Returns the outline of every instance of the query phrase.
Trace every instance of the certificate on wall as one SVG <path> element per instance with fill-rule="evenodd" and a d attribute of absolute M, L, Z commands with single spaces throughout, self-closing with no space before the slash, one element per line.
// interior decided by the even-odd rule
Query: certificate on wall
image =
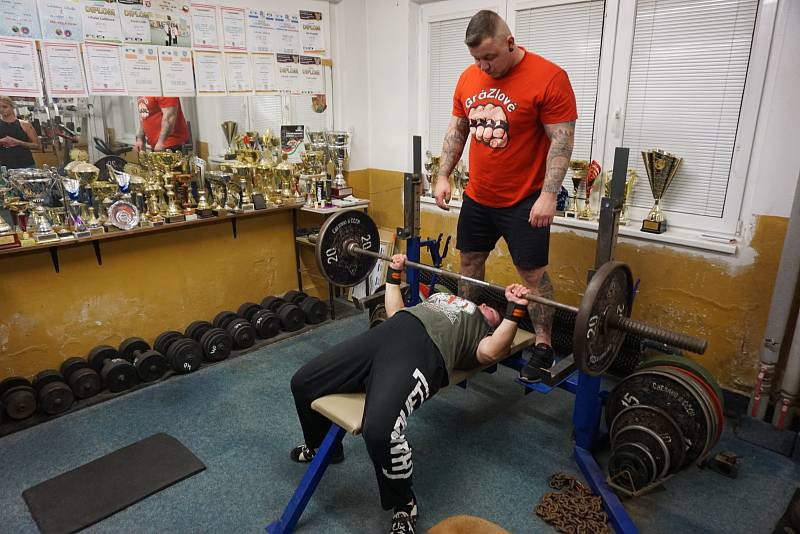
<path fill-rule="evenodd" d="M 116 0 L 84 0 L 83 6 L 82 19 L 85 40 L 92 40 L 114 42 L 119 43 L 123 41 L 123 36 L 117 6 Z"/>
<path fill-rule="evenodd" d="M 278 88 L 281 92 L 300 93 L 302 89 L 302 83 L 300 71 L 299 59 L 299 55 L 283 54 L 276 54 L 277 76 L 277 84 Z"/>
<path fill-rule="evenodd" d="M 324 94 L 325 90 L 323 68 L 321 64 L 321 58 L 317 56 L 300 56 L 300 67 L 302 83 L 301 84 L 301 92 L 308 94 Z"/>
<path fill-rule="evenodd" d="M 277 92 L 278 88 L 276 84 L 275 61 L 274 54 L 268 53 L 252 53 L 250 55 L 252 66 L 253 88 L 255 92 L 260 94 Z"/>
<path fill-rule="evenodd" d="M 130 43 L 151 44 L 150 25 L 150 20 L 151 12 L 145 9 L 144 5 L 133 5 L 120 3 L 119 8 L 120 22 L 124 41 Z"/>
<path fill-rule="evenodd" d="M 251 94 L 253 91 L 253 87 L 251 69 L 251 62 L 248 54 L 244 53 L 225 53 L 225 75 L 228 92 L 232 94 Z"/>
<path fill-rule="evenodd" d="M 162 91 L 164 96 L 195 96 L 195 91 L 194 76 L 193 72 L 192 55 L 189 49 L 181 48 L 159 47 L 159 63 L 161 75 Z"/>
<path fill-rule="evenodd" d="M 41 35 L 38 13 L 35 5 L 34 0 L 0 0 L 0 35 L 25 38 L 40 39 Z"/>
<path fill-rule="evenodd" d="M 83 44 L 84 60 L 87 76 L 88 90 L 90 95 L 116 95 L 120 96 L 128 94 L 125 83 L 119 45 L 87 42 Z"/>
<path fill-rule="evenodd" d="M 41 41 L 44 74 L 49 97 L 83 97 L 88 96 L 79 43 L 56 41 Z"/>
<path fill-rule="evenodd" d="M 223 49 L 233 51 L 247 51 L 246 37 L 245 8 L 236 8 L 224 6 L 220 8 L 220 13 L 222 25 L 223 43 Z"/>
<path fill-rule="evenodd" d="M 151 12 L 150 19 L 150 28 L 151 32 L 150 41 L 153 44 L 166 46 L 191 47 L 191 21 L 189 3 L 183 0 L 146 0 L 150 5 Z"/>
<path fill-rule="evenodd" d="M 130 96 L 162 96 L 162 90 L 157 47 L 150 45 L 122 45 L 122 61 L 123 75 Z"/>
<path fill-rule="evenodd" d="M 273 34 L 273 51 L 277 53 L 292 54 L 298 54 L 302 51 L 300 40 L 300 26 L 299 17 L 296 15 L 284 14 L 286 15 L 275 14 L 274 17 L 275 30 Z"/>
<path fill-rule="evenodd" d="M 299 10 L 299 14 L 301 29 L 301 35 L 302 51 L 305 53 L 321 53 L 325 51 L 325 38 L 323 20 L 321 12 Z"/>
<path fill-rule="evenodd" d="M 0 37 L 0 93 L 11 96 L 19 96 L 42 97 L 43 93 L 38 58 L 35 41 L 27 39 Z"/>
<path fill-rule="evenodd" d="M 194 51 L 194 71 L 198 95 L 222 95 L 226 94 L 225 69 L 223 54 L 217 51 Z"/>
<path fill-rule="evenodd" d="M 261 10 L 249 9 L 246 22 L 247 26 L 247 42 L 249 50 L 255 52 L 268 52 L 272 51 L 274 24 L 274 18 L 272 14 Z"/>
<path fill-rule="evenodd" d="M 202 4 L 191 4 L 192 24 L 192 46 L 197 49 L 220 49 L 218 25 L 218 9 L 216 5 Z"/>
<path fill-rule="evenodd" d="M 83 41 L 82 16 L 83 9 L 80 0 L 38 0 L 37 4 L 42 31 L 42 38 L 46 40 L 58 39 L 76 41 Z"/>

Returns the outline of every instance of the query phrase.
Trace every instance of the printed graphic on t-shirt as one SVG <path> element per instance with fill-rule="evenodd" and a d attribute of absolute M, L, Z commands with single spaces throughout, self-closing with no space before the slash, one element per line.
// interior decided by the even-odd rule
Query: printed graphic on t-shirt
<path fill-rule="evenodd" d="M 443 293 L 435 293 L 422 302 L 422 306 L 431 310 L 439 312 L 445 315 L 453 325 L 456 321 L 460 313 L 465 313 L 472 315 L 477 308 L 473 302 L 451 294 Z"/>
<path fill-rule="evenodd" d="M 147 97 L 140 97 L 137 101 L 137 106 L 140 117 L 143 120 L 147 119 L 150 115 L 150 111 L 148 105 L 148 101 Z"/>
<path fill-rule="evenodd" d="M 514 101 L 501 89 L 494 87 L 483 89 L 475 94 L 466 98 L 464 102 L 464 107 L 469 110 L 468 115 L 471 136 L 473 136 L 476 142 L 485 144 L 493 149 L 502 148 L 508 145 L 509 139 L 509 119 L 507 114 L 513 113 L 519 105 Z"/>

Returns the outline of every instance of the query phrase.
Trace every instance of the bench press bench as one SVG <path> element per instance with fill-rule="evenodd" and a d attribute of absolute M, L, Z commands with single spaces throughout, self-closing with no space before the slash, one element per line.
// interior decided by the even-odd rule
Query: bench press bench
<path fill-rule="evenodd" d="M 328 395 L 317 399 L 311 403 L 312 409 L 323 415 L 333 423 L 322 444 L 310 464 L 304 476 L 279 520 L 265 527 L 270 534 L 283 534 L 292 532 L 329 464 L 331 454 L 347 433 L 356 436 L 360 435 L 365 403 L 365 393 L 343 393 Z M 518 328 L 507 356 L 512 356 L 535 343 L 535 334 Z M 493 372 L 497 363 L 466 370 L 455 370 L 451 375 L 449 385 L 456 384 L 461 385 L 481 371 Z"/>

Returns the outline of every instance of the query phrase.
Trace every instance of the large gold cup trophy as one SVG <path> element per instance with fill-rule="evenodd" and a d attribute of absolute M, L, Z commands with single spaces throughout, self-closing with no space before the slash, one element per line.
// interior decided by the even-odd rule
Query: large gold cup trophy
<path fill-rule="evenodd" d="M 641 151 L 655 203 L 642 223 L 641 231 L 659 234 L 665 232 L 667 227 L 667 222 L 660 205 L 660 201 L 676 175 L 682 161 L 682 158 L 659 149 L 655 149 L 647 151 Z"/>

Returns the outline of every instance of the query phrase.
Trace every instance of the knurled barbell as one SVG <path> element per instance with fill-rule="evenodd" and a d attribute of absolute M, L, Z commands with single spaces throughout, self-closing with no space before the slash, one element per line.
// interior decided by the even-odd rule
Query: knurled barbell
<path fill-rule="evenodd" d="M 630 318 L 633 296 L 633 278 L 630 268 L 622 262 L 608 262 L 595 272 L 578 308 L 529 293 L 526 298 L 530 301 L 575 314 L 576 318 L 573 339 L 573 353 L 576 365 L 581 371 L 598 376 L 612 364 L 623 342 L 625 332 L 700 354 L 704 353 L 707 346 L 706 340 L 643 323 Z M 358 210 L 344 210 L 328 218 L 321 227 L 318 236 L 311 241 L 316 243 L 316 259 L 320 272 L 333 284 L 342 287 L 351 287 L 366 279 L 378 260 L 391 260 L 391 256 L 380 252 L 380 239 L 377 227 L 368 214 Z M 416 262 L 407 260 L 406 266 L 502 292 L 506 288 L 489 282 Z"/>

